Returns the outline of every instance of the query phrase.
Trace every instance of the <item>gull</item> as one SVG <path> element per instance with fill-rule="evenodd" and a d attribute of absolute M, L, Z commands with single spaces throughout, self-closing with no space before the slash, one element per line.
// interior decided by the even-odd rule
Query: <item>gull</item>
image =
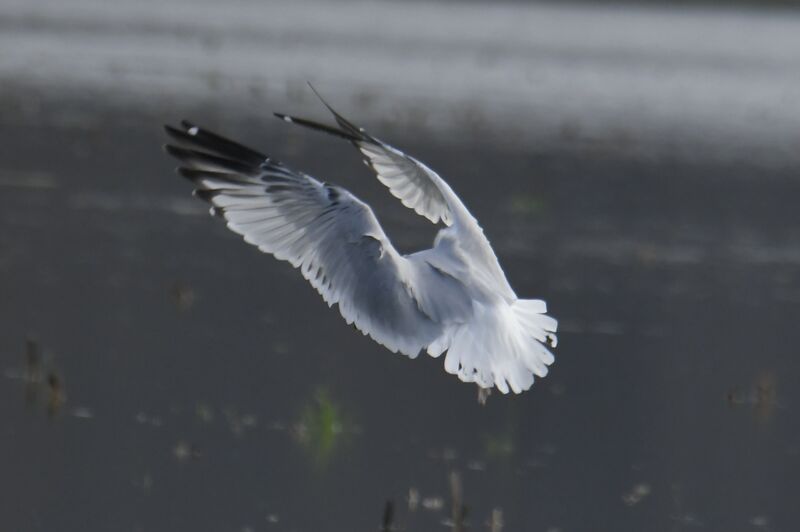
<path fill-rule="evenodd" d="M 557 320 L 548 315 L 544 300 L 518 298 L 512 289 L 483 230 L 450 186 L 425 164 L 367 133 L 339 114 L 311 87 L 333 116 L 336 127 L 275 112 L 284 121 L 333 135 L 350 142 L 361 152 L 368 167 L 401 203 L 435 224 L 442 223 L 431 248 L 402 256 L 392 245 L 369 206 L 347 190 L 292 169 L 269 156 L 184 120 L 179 127 L 164 126 L 172 142 L 164 149 L 181 162 L 177 172 L 195 184 L 194 196 L 211 203 L 211 213 L 224 219 L 228 228 L 262 251 L 296 267 L 331 308 L 335 303 L 346 322 L 391 351 L 414 358 L 423 351 L 436 358 L 444 354 L 444 370 L 484 389 L 495 387 L 502 393 L 520 393 L 530 388 L 536 377 L 545 377 L 554 358 L 549 348 L 556 345 Z"/>

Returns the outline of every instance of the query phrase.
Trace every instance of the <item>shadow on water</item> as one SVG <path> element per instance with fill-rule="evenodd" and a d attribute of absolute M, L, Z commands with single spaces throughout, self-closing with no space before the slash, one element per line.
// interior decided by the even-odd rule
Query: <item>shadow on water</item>
<path fill-rule="evenodd" d="M 507 151 L 499 138 L 479 146 L 445 146 L 405 131 L 383 134 L 444 174 L 483 224 L 517 293 L 546 299 L 563 329 L 551 374 L 523 396 L 476 398 L 476 389 L 444 373 L 440 360 L 394 356 L 346 326 L 290 268 L 241 243 L 196 203 L 160 152 L 160 116 L 108 115 L 89 123 L 1 122 L 0 231 L 0 361 L 6 377 L 1 385 L 0 514 L 9 530 L 437 530 L 448 527 L 454 530 L 789 530 L 798 520 L 800 433 L 796 419 L 800 294 L 796 170 L 613 158 L 596 151 L 563 153 Z M 435 231 L 394 201 L 362 168 L 357 156 L 334 140 L 301 135 L 276 123 L 233 118 L 209 123 L 264 148 L 308 172 L 349 188 L 373 206 L 391 238 L 405 251 L 429 245 Z"/>

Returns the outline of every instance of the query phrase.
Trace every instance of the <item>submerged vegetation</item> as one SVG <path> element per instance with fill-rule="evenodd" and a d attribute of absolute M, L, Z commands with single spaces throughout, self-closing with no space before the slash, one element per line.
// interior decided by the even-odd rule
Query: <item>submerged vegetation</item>
<path fill-rule="evenodd" d="M 344 446 L 355 431 L 355 425 L 352 418 L 325 388 L 319 388 L 314 392 L 313 396 L 303 408 L 298 421 L 294 427 L 295 438 L 311 455 L 315 464 L 320 467 L 326 466 L 335 453 Z"/>

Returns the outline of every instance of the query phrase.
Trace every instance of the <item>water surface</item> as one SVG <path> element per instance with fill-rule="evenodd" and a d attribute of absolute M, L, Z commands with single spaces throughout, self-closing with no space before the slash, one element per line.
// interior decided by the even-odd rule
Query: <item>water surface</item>
<path fill-rule="evenodd" d="M 453 523 L 453 496 L 467 508 L 465 522 L 475 531 L 504 522 L 503 530 L 790 530 L 798 520 L 800 431 L 796 410 L 799 363 L 800 260 L 797 169 L 614 158 L 602 151 L 509 150 L 501 137 L 480 144 L 446 144 L 401 128 L 380 133 L 440 171 L 481 221 L 518 295 L 545 298 L 562 326 L 552 373 L 522 396 L 492 395 L 482 407 L 476 389 L 443 372 L 441 360 L 395 356 L 345 324 L 291 268 L 244 244 L 189 196 L 189 185 L 172 174 L 173 163 L 162 154 L 160 122 L 180 116 L 99 111 L 77 107 L 74 121 L 21 113 L 0 123 L 0 366 L 0 516 L 8 530 L 370 531 L 379 528 L 386 501 L 393 501 L 394 524 L 408 530 L 442 530 Z M 192 115 L 321 178 L 343 185 L 373 205 L 388 234 L 404 252 L 430 245 L 435 230 L 396 202 L 368 173 L 348 145 L 270 121 L 199 109 Z"/>

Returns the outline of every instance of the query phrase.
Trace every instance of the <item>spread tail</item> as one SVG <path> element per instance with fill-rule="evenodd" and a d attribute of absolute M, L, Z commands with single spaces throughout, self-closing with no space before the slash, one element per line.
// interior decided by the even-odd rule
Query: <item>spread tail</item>
<path fill-rule="evenodd" d="M 547 345 L 556 346 L 557 321 L 546 313 L 546 303 L 540 300 L 517 300 L 510 304 L 487 305 L 475 302 L 473 319 L 467 323 L 452 327 L 428 347 L 427 352 L 433 356 L 438 356 L 446 350 L 445 369 L 452 374 L 457 374 L 462 381 L 473 382 L 484 388 L 495 386 L 503 393 L 508 393 L 509 389 L 515 393 L 520 393 L 530 388 L 534 381 L 534 376 L 545 377 L 554 358 Z"/>

